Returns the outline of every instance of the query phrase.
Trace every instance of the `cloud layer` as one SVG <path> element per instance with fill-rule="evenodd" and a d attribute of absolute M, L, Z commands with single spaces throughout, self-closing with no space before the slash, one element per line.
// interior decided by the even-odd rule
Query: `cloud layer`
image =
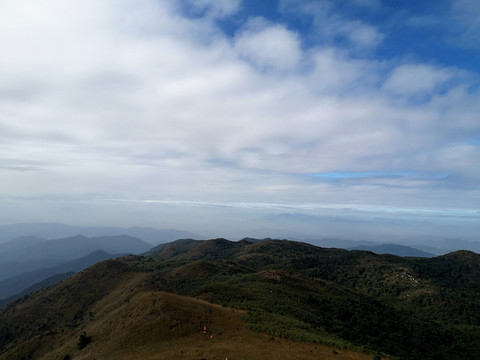
<path fill-rule="evenodd" d="M 316 212 L 314 204 L 320 209 L 342 207 L 377 213 L 394 209 L 408 209 L 411 214 L 434 210 L 457 217 L 459 210 L 473 215 L 479 205 L 480 155 L 480 101 L 477 72 L 459 66 L 442 64 L 403 55 L 381 58 L 376 50 L 390 40 L 386 27 L 349 12 L 340 12 L 329 2 L 306 2 L 294 9 L 288 0 L 278 3 L 279 14 L 296 22 L 274 21 L 261 14 L 245 15 L 245 3 L 237 1 L 113 1 L 7 0 L 0 2 L 0 12 L 8 15 L 0 21 L 0 200 L 5 222 L 30 221 L 64 217 L 66 222 L 84 215 L 86 221 L 112 222 L 146 221 L 150 224 L 161 219 L 180 226 L 192 201 L 209 209 L 228 206 L 240 209 L 245 220 L 245 204 L 270 204 L 271 212 L 288 211 Z M 466 20 L 458 19 L 472 3 L 465 1 L 451 8 L 451 21 L 463 24 L 465 43 L 479 32 Z M 378 1 L 352 1 L 352 10 L 380 12 L 381 5 Z M 309 33 L 294 25 L 302 18 L 313 25 Z M 226 32 L 223 24 L 230 18 L 236 31 Z M 255 214 L 268 212 L 268 206 L 253 206 Z M 360 174 L 356 176 L 331 177 L 331 173 Z M 275 204 L 287 204 L 279 210 Z"/>

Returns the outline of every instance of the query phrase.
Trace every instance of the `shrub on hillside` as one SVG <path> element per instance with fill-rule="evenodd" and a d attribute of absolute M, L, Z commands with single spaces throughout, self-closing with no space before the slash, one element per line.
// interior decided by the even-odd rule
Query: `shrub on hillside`
<path fill-rule="evenodd" d="M 91 343 L 92 339 L 91 336 L 87 336 L 85 331 L 80 336 L 77 344 L 79 349 L 81 350 Z"/>

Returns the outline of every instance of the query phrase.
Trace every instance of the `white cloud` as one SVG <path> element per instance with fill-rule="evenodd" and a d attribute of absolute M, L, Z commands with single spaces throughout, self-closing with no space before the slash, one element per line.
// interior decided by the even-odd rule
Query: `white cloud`
<path fill-rule="evenodd" d="M 436 160 L 441 167 L 450 169 L 454 175 L 462 178 L 461 181 L 467 182 L 469 187 L 480 179 L 480 147 L 467 144 L 453 144 L 442 149 L 439 152 Z"/>
<path fill-rule="evenodd" d="M 430 65 L 420 64 L 407 64 L 398 66 L 394 69 L 382 87 L 387 91 L 398 95 L 414 97 L 421 97 L 435 93 L 444 89 L 443 85 L 447 82 L 455 77 L 455 71 L 451 69 L 439 68 Z"/>
<path fill-rule="evenodd" d="M 300 48 L 300 43 L 298 35 L 282 26 L 268 23 L 264 19 L 257 18 L 251 20 L 243 29 L 238 32 L 235 38 L 235 50 L 243 57 L 251 61 L 257 66 L 263 69 L 288 70 L 294 68 L 300 61 L 302 56 L 302 52 Z"/>
<path fill-rule="evenodd" d="M 343 33 L 346 38 L 348 38 L 353 46 L 359 49 L 370 49 L 374 48 L 380 44 L 384 40 L 384 35 L 380 33 L 372 26 L 358 22 L 349 22 L 343 25 L 338 25 L 335 30 L 341 33 Z"/>
<path fill-rule="evenodd" d="M 305 81 L 309 83 L 312 89 L 317 89 L 327 94 L 332 94 L 333 91 L 335 94 L 353 93 L 360 88 L 363 95 L 367 92 L 375 88 L 380 80 L 379 72 L 380 68 L 379 64 L 373 61 L 369 61 L 360 59 L 352 59 L 334 48 L 327 48 L 325 49 L 319 49 L 311 53 L 311 60 L 314 65 L 312 73 L 308 74 Z"/>

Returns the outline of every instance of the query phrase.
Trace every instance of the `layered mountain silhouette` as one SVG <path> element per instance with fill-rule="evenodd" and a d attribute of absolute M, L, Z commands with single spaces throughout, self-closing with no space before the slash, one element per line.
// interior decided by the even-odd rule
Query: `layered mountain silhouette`
<path fill-rule="evenodd" d="M 22 296 L 21 292 L 26 289 L 49 278 L 51 278 L 48 283 L 49 285 L 54 283 L 52 277 L 67 273 L 71 275 L 76 272 L 80 271 L 103 260 L 110 259 L 119 256 L 110 254 L 102 250 L 97 250 L 83 257 L 61 264 L 48 268 L 31 271 L 5 279 L 0 281 L 0 299 L 9 299 L 15 295 Z M 40 288 L 37 284 L 36 290 Z M 31 288 L 29 292 L 33 292 Z"/>
<path fill-rule="evenodd" d="M 119 236 L 108 236 L 93 238 L 88 238 L 79 234 L 78 236 L 52 240 L 48 240 L 31 237 L 15 239 L 0 245 L 0 280 L 5 279 L 28 272 L 52 267 L 87 255 L 97 250 L 101 250 L 111 254 L 123 254 L 127 253 L 138 254 L 146 251 L 151 248 L 151 245 L 140 239 L 125 235 Z"/>
<path fill-rule="evenodd" d="M 25 223 L 23 224 L 0 225 L 0 243 L 8 241 L 15 238 L 33 236 L 45 239 L 56 239 L 72 237 L 81 234 L 87 237 L 97 237 L 126 235 L 138 238 L 150 244 L 155 245 L 161 243 L 170 242 L 180 238 L 201 238 L 203 237 L 187 231 L 171 229 L 158 229 L 146 227 L 128 227 L 130 228 L 111 227 L 72 226 L 60 223 Z"/>

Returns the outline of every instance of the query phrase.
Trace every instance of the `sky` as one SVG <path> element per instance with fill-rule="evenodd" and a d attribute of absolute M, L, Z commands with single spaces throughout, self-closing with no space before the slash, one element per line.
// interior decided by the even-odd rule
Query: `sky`
<path fill-rule="evenodd" d="M 187 230 L 210 236 L 332 237 L 392 240 L 452 237 L 479 241 L 480 219 L 480 3 L 476 0 L 397 1 L 365 0 L 0 0 L 0 224 L 53 221 L 76 225 L 148 226 Z"/>

